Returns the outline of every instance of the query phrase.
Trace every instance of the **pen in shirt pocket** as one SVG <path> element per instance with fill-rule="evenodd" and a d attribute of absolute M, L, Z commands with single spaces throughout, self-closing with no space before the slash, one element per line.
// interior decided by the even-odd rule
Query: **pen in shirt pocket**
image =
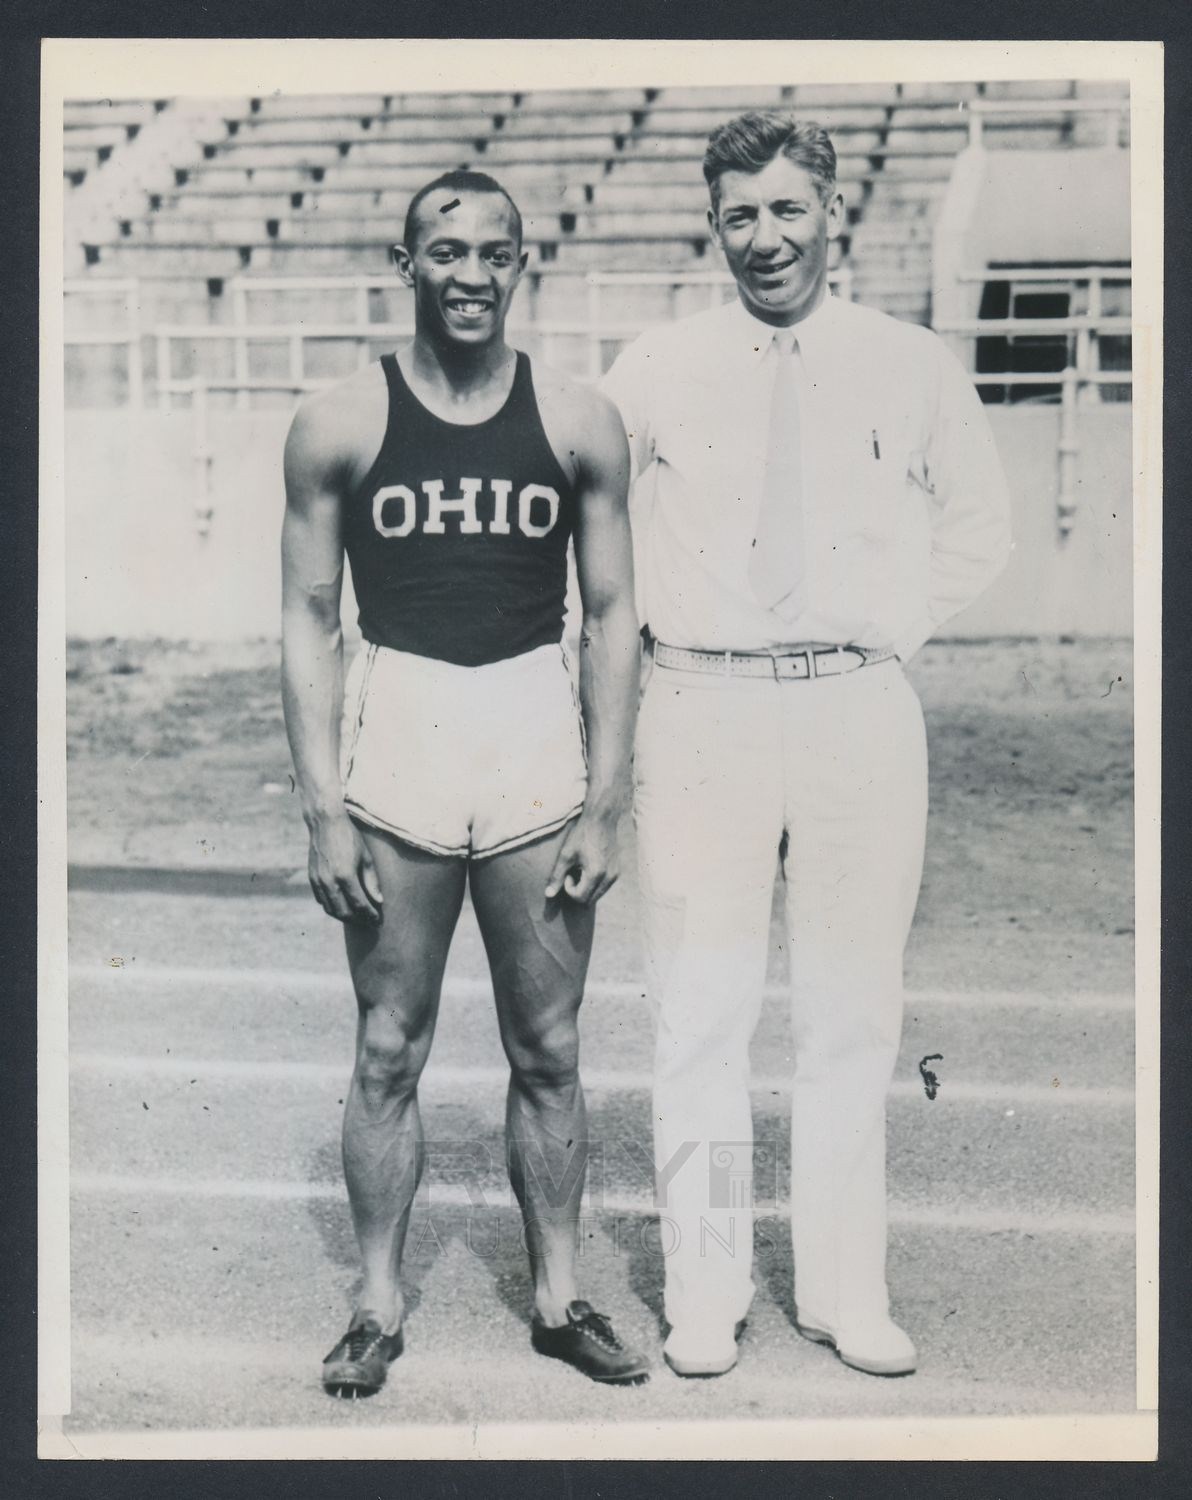
<path fill-rule="evenodd" d="M 880 461 L 881 457 L 880 446 L 878 434 L 876 428 L 871 433 L 872 439 L 872 444 L 873 456 L 876 461 Z"/>

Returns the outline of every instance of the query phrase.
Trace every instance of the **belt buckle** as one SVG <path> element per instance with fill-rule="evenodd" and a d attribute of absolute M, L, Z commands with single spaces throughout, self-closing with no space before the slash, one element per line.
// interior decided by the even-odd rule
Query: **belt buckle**
<path fill-rule="evenodd" d="M 799 651 L 772 655 L 776 680 L 808 680 L 816 676 L 811 651 Z M 788 662 L 790 667 L 785 670 L 780 670 L 779 662 Z M 797 670 L 801 662 L 803 670 Z"/>

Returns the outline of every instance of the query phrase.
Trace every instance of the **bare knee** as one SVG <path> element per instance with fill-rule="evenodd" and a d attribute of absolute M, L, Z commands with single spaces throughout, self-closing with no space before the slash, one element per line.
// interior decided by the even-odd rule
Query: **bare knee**
<path fill-rule="evenodd" d="M 579 1039 L 575 1016 L 569 1015 L 549 1024 L 534 1028 L 506 1040 L 506 1049 L 514 1084 L 520 1092 L 532 1098 L 571 1093 L 579 1083 Z"/>
<path fill-rule="evenodd" d="M 366 1106 L 380 1106 L 413 1098 L 428 1055 L 431 1039 L 429 1028 L 411 1029 L 400 1025 L 387 1016 L 385 1025 L 377 1025 L 373 1016 L 363 1022 L 356 1058 L 354 1081 Z"/>

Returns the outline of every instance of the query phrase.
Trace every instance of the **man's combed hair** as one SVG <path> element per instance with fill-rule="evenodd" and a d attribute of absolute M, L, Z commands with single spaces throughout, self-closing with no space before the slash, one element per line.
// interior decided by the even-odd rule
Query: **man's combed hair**
<path fill-rule="evenodd" d="M 759 172 L 780 154 L 808 172 L 824 206 L 834 194 L 836 182 L 836 153 L 827 131 L 815 121 L 801 121 L 783 111 L 755 111 L 745 113 L 718 127 L 709 137 L 703 163 L 703 173 L 708 186 L 714 211 L 719 209 L 719 179 L 726 171 Z"/>
<path fill-rule="evenodd" d="M 457 169 L 442 174 L 421 188 L 413 197 L 408 207 L 403 230 L 403 243 L 409 251 L 413 249 L 417 230 L 418 209 L 428 195 L 439 190 L 454 192 L 474 192 L 496 194 L 504 198 L 512 210 L 517 242 L 521 244 L 523 231 L 521 214 L 516 204 L 506 189 L 492 177 L 486 173 L 465 169 Z"/>

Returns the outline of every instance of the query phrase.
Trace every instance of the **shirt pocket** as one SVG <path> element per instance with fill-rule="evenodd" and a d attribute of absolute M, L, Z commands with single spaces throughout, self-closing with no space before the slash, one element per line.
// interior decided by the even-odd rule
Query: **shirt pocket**
<path fill-rule="evenodd" d="M 885 430 L 871 426 L 854 441 L 858 454 L 851 466 L 853 521 L 857 535 L 867 541 L 884 542 L 902 530 L 910 517 L 922 509 L 926 472 L 922 446 L 916 446 L 914 435 L 901 426 L 886 426 Z"/>

